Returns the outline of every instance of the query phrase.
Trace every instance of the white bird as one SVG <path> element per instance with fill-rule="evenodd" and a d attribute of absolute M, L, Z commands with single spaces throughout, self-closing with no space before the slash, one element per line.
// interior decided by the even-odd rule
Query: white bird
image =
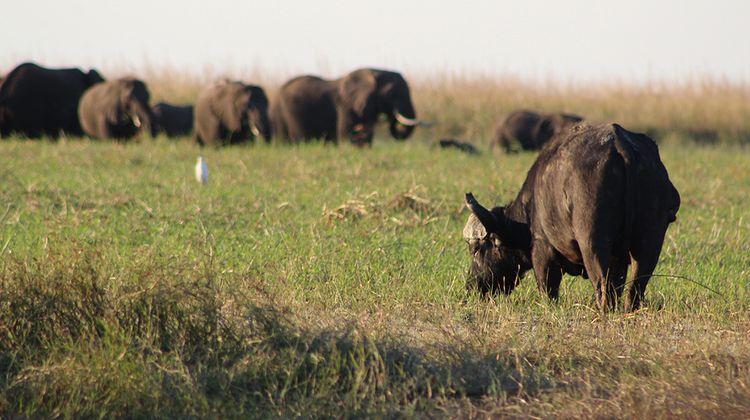
<path fill-rule="evenodd" d="M 205 185 L 208 181 L 208 176 L 209 174 L 207 165 L 205 161 L 202 156 L 199 156 L 196 163 L 195 168 L 195 176 L 197 181 Z"/>

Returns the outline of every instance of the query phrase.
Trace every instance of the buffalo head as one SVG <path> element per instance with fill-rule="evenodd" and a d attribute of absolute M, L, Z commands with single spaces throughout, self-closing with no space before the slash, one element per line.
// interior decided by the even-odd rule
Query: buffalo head
<path fill-rule="evenodd" d="M 491 211 L 479 204 L 471 193 L 466 193 L 466 205 L 472 212 L 463 230 L 463 235 L 468 244 L 472 259 L 467 286 L 471 288 L 477 288 L 482 294 L 501 292 L 505 294 L 510 294 L 521 278 L 531 268 L 528 253 L 524 251 L 526 239 L 517 223 L 505 217 L 505 207 L 494 207 Z"/>

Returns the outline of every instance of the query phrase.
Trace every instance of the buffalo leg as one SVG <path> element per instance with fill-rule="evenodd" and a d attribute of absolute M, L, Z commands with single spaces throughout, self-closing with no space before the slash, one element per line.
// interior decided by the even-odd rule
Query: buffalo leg
<path fill-rule="evenodd" d="M 615 258 L 610 266 L 608 277 L 609 285 L 608 294 L 609 292 L 608 298 L 615 307 L 619 306 L 622 297 L 626 282 L 627 272 L 627 260 L 618 258 Z"/>
<path fill-rule="evenodd" d="M 562 270 L 560 266 L 556 261 L 554 249 L 548 244 L 536 240 L 532 249 L 532 262 L 538 287 L 541 293 L 546 293 L 549 298 L 553 300 L 557 300 L 559 296 L 559 289 L 562 277 Z"/>
<path fill-rule="evenodd" d="M 639 260 L 633 260 L 632 265 L 632 270 L 633 280 L 627 295 L 625 305 L 625 311 L 629 312 L 637 310 L 640 306 L 645 294 L 645 290 L 658 260 L 656 258 L 650 259 L 643 258 Z"/>
<path fill-rule="evenodd" d="M 633 279 L 626 299 L 625 306 L 625 311 L 633 311 L 639 308 L 645 294 L 646 287 L 657 264 L 663 243 L 665 230 L 660 232 L 649 235 L 645 235 L 636 239 L 633 245 L 631 252 L 632 273 Z"/>
<path fill-rule="evenodd" d="M 581 246 L 581 249 L 585 267 L 595 289 L 597 303 L 601 311 L 605 312 L 611 309 L 615 305 L 616 293 L 615 288 L 609 278 L 610 259 L 611 260 L 610 252 L 605 252 L 600 249 L 596 249 L 590 246 Z"/>

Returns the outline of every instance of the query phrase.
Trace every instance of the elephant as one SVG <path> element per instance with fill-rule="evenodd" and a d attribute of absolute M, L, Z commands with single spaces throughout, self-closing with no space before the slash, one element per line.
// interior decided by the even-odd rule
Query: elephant
<path fill-rule="evenodd" d="M 583 120 L 581 116 L 559 113 L 542 114 L 526 110 L 518 110 L 509 114 L 496 125 L 491 147 L 494 151 L 500 147 L 507 153 L 515 152 L 514 142 L 518 142 L 522 150 L 538 150 L 553 137 L 564 131 Z"/>
<path fill-rule="evenodd" d="M 94 69 L 84 72 L 77 68 L 49 69 L 36 64 L 27 62 L 19 65 L 6 75 L 0 87 L 0 138 L 15 133 L 31 138 L 38 138 L 43 136 L 56 137 L 61 134 L 79 136 L 83 134 L 78 118 L 77 111 L 80 99 L 85 91 L 96 84 L 103 82 L 103 77 Z"/>
<path fill-rule="evenodd" d="M 193 131 L 194 107 L 190 105 L 179 106 L 161 102 L 152 107 L 152 111 L 154 118 L 154 122 L 157 127 L 158 131 L 164 132 L 169 137 L 174 137 L 187 136 Z"/>
<path fill-rule="evenodd" d="M 390 133 L 395 139 L 402 140 L 409 138 L 416 126 L 427 124 L 416 119 L 416 113 L 411 99 L 409 86 L 401 73 L 376 69 L 358 69 L 338 79 L 326 80 L 316 76 L 306 75 L 291 79 L 282 86 L 277 99 L 272 105 L 271 114 L 275 135 L 285 141 L 295 142 L 319 139 L 337 144 L 339 140 L 348 139 L 355 145 L 371 145 L 376 122 L 381 114 L 385 114 L 389 121 Z"/>
<path fill-rule="evenodd" d="M 209 87 L 200 94 L 195 104 L 194 117 L 194 125 L 196 140 L 201 145 L 216 145 L 237 144 L 256 139 L 261 136 L 269 143 L 271 139 L 271 126 L 268 116 L 268 100 L 264 91 L 261 87 L 254 85 L 248 85 L 238 81 L 225 81 Z"/>
<path fill-rule="evenodd" d="M 81 99 L 79 107 L 79 118 L 83 129 L 86 134 L 94 138 L 112 138 L 120 140 L 126 140 L 134 137 L 143 132 L 155 137 L 155 128 L 153 115 L 149 105 L 150 95 L 148 88 L 143 81 L 133 78 L 122 78 L 97 85 L 87 91 Z"/>

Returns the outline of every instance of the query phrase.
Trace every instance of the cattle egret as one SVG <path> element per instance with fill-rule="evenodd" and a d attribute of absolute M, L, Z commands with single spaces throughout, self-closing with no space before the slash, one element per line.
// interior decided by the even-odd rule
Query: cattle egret
<path fill-rule="evenodd" d="M 199 156 L 196 163 L 195 170 L 195 176 L 197 181 L 205 185 L 208 181 L 208 168 L 206 163 L 202 156 Z"/>

